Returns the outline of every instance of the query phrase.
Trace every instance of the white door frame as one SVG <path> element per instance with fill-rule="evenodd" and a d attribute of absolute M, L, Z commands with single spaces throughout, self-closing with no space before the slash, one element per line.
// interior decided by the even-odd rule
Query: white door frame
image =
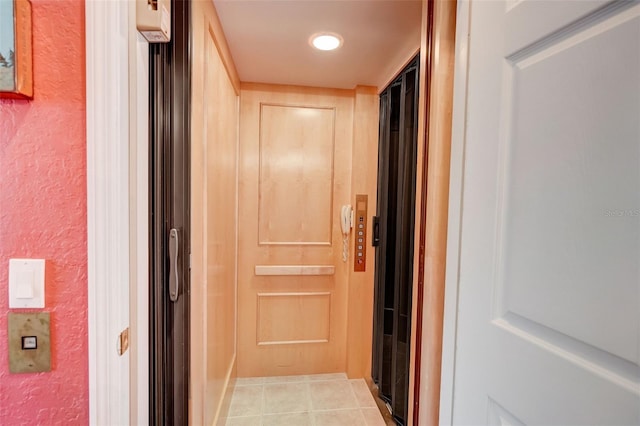
<path fill-rule="evenodd" d="M 130 236 L 131 255 L 130 259 L 131 271 L 130 301 L 131 355 L 131 393 L 130 397 L 131 411 L 131 424 L 140 425 L 149 424 L 149 271 L 149 106 L 149 44 L 137 31 L 134 25 L 130 25 L 130 34 L 129 55 L 131 62 L 129 69 L 130 81 L 130 117 L 132 121 L 130 132 L 130 180 L 131 202 L 130 219 L 132 226 Z M 136 2 L 129 2 L 134 10 Z"/>
<path fill-rule="evenodd" d="M 88 0 L 85 5 L 86 20 L 87 208 L 89 367 L 89 424 L 148 424 L 148 208 L 148 45 L 137 36 L 135 29 L 135 2 Z M 130 327 L 130 350 L 121 356 L 117 353 L 119 334 Z"/>
<path fill-rule="evenodd" d="M 439 425 L 451 425 L 453 408 L 457 323 L 460 241 L 462 210 L 462 198 L 464 187 L 463 175 L 467 108 L 466 109 L 470 19 L 470 0 L 458 0 L 457 5 L 456 28 L 456 42 L 454 72 L 453 112 L 452 123 L 448 223 L 445 288 L 440 398 Z"/>

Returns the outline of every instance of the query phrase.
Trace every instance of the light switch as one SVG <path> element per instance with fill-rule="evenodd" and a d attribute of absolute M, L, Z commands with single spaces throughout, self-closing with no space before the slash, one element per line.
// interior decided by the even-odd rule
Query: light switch
<path fill-rule="evenodd" d="M 9 264 L 9 308 L 45 308 L 45 259 L 10 259 Z"/>
<path fill-rule="evenodd" d="M 17 282 L 16 289 L 15 294 L 16 292 L 16 298 L 21 299 L 30 299 L 34 297 L 33 284 L 34 281 L 32 276 L 30 277 L 26 277 L 27 279 L 20 280 Z"/>

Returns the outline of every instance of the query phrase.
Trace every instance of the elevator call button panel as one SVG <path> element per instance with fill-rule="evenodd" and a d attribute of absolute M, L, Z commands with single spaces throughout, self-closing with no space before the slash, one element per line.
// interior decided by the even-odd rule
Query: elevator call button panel
<path fill-rule="evenodd" d="M 357 194 L 356 198 L 355 221 L 354 225 L 355 231 L 354 269 L 355 272 L 364 272 L 366 269 L 366 246 L 367 224 L 367 215 L 368 195 L 364 194 Z"/>

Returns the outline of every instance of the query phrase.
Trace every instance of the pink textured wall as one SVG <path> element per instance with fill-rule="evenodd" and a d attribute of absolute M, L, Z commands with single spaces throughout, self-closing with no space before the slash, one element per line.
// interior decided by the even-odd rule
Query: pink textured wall
<path fill-rule="evenodd" d="M 60 425 L 88 423 L 87 290 L 85 84 L 84 0 L 31 0 L 33 9 L 34 101 L 0 100 L 0 425 Z M 46 258 L 46 295 L 45 310 L 51 312 L 52 372 L 37 374 L 10 374 L 8 370 L 7 337 L 8 290 L 8 261 L 13 257 Z"/>

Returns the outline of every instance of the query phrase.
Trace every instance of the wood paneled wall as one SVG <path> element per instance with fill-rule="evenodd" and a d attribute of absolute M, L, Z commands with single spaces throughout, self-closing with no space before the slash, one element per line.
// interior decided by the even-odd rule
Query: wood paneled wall
<path fill-rule="evenodd" d="M 371 246 L 372 238 L 372 223 L 369 221 L 369 229 L 366 236 L 367 258 L 365 272 L 353 272 L 353 262 L 350 262 L 347 336 L 347 373 L 350 378 L 365 378 L 370 382 L 371 370 L 373 318 L 375 251 Z M 355 209 L 355 194 L 368 194 L 368 218 L 376 214 L 377 194 L 379 105 L 379 98 L 375 87 L 359 86 L 355 88 L 353 145 L 351 188 L 351 201 Z M 352 239 L 350 250 L 352 256 L 355 251 Z"/>
<path fill-rule="evenodd" d="M 237 208 L 238 186 L 237 174 L 240 83 L 214 7 L 210 2 L 193 2 L 192 149 L 192 203 L 191 364 L 190 424 L 214 424 L 224 420 L 235 377 L 237 338 L 237 245 L 238 217 Z M 378 88 L 358 87 L 349 93 L 353 98 L 352 146 L 345 147 L 353 158 L 348 201 L 355 205 L 355 194 L 368 194 L 368 216 L 375 215 L 377 188 L 378 115 L 379 107 Z M 374 261 L 373 250 L 369 250 L 365 272 L 354 272 L 351 257 L 342 284 L 348 289 L 347 328 L 347 348 L 344 366 L 349 377 L 370 379 L 373 311 Z M 283 91 L 300 89 L 273 86 L 274 90 Z M 371 245 L 371 230 L 368 230 L 366 244 Z M 278 338 L 268 335 L 270 330 L 263 330 L 267 338 Z M 350 243 L 351 256 L 353 252 L 353 238 Z"/>
<path fill-rule="evenodd" d="M 228 397 L 232 393 L 236 355 L 237 241 L 237 165 L 239 113 L 238 109 L 239 81 L 217 15 L 211 2 L 196 1 L 192 3 L 193 43 L 192 91 L 191 220 L 192 234 L 191 311 L 190 422 L 194 425 L 212 425 L 225 417 L 228 406 Z"/>
<path fill-rule="evenodd" d="M 310 257 L 304 245 L 288 247 L 284 241 L 312 241 L 321 246 L 328 246 L 326 234 L 307 234 L 317 228 L 323 231 L 327 226 L 325 216 L 310 220 L 315 226 L 296 225 L 298 211 L 303 211 L 307 205 L 313 209 L 302 216 L 307 220 L 333 205 L 329 225 L 333 226 L 333 240 L 340 241 L 339 218 L 340 204 L 348 203 L 355 205 L 355 194 L 368 194 L 368 216 L 374 215 L 376 208 L 377 177 L 378 123 L 379 98 L 375 87 L 358 87 L 353 90 L 338 90 L 242 83 L 242 95 L 241 122 L 241 141 L 244 151 L 256 142 L 258 122 L 262 127 L 262 149 L 269 148 L 271 121 L 281 123 L 294 134 L 301 134 L 292 139 L 302 144 L 308 139 L 296 125 L 295 116 L 283 115 L 283 105 L 331 105 L 335 102 L 349 106 L 349 111 L 339 110 L 341 125 L 335 130 L 340 137 L 335 149 L 336 184 L 330 193 L 301 204 L 292 215 L 283 213 L 282 218 L 268 216 L 264 225 L 258 217 L 257 224 L 249 212 L 258 211 L 264 213 L 271 196 L 254 193 L 252 182 L 269 182 L 274 172 L 268 163 L 256 167 L 256 153 L 241 154 L 241 163 L 246 171 L 240 176 L 242 222 L 252 219 L 240 231 L 239 286 L 253 289 L 254 275 L 258 269 L 263 270 L 264 266 L 256 266 L 249 253 L 258 245 L 271 247 L 270 261 L 296 264 Z M 367 259 L 366 272 L 353 272 L 354 239 L 353 234 L 349 242 L 350 256 L 347 263 L 340 261 L 341 242 L 334 248 L 335 263 L 333 304 L 345 306 L 331 314 L 345 316 L 339 322 L 343 328 L 332 336 L 344 339 L 341 360 L 334 360 L 335 352 L 324 360 L 314 358 L 312 366 L 309 360 L 308 368 L 331 371 L 346 371 L 350 378 L 370 378 L 373 314 L 374 258 L 372 249 Z M 240 293 L 239 305 L 241 320 L 255 323 L 255 295 Z M 239 336 L 239 353 L 251 344 L 255 345 L 256 333 Z M 241 362 L 239 375 L 251 375 L 251 368 L 244 366 L 250 362 L 244 352 L 239 354 Z M 275 233 L 280 227 L 300 229 L 301 233 L 280 238 Z M 318 333 L 306 337 L 314 341 L 319 339 L 323 315 L 317 314 L 318 323 L 311 328 Z M 297 192 L 293 185 L 287 195 L 300 203 L 306 196 Z M 326 153 L 332 153 L 334 148 L 317 146 L 316 162 Z M 263 113 L 280 114 L 271 118 L 256 116 L 260 101 Z M 263 329 L 257 324 L 258 339 L 276 331 Z M 284 282 L 292 282 L 290 278 L 281 278 L 271 283 L 282 282 L 278 288 L 292 290 L 282 286 Z M 276 250 L 285 250 L 292 258 L 276 255 Z M 298 318 L 294 312 L 285 312 L 285 318 Z M 365 239 L 367 245 L 371 245 L 371 229 Z M 269 307 L 259 299 L 259 309 Z M 328 176 L 319 180 L 332 183 Z M 313 132 L 316 139 L 322 128 Z M 308 287 L 311 283 L 310 278 L 305 278 Z M 274 359 L 271 370 L 276 371 Z M 285 158 L 281 154 L 273 158 Z M 313 170 L 309 163 L 306 168 Z M 300 331 L 284 330 L 291 333 Z M 302 177 L 300 182 L 308 181 Z M 286 139 L 281 136 L 276 140 Z"/>
<path fill-rule="evenodd" d="M 243 83 L 241 92 L 240 211 L 242 225 L 239 236 L 239 300 L 238 373 L 240 377 L 324 373 L 345 371 L 348 267 L 340 260 L 342 241 L 339 224 L 339 206 L 350 201 L 351 154 L 353 121 L 353 92 L 344 90 Z M 298 267 L 310 272 L 316 265 L 333 268 L 332 275 L 257 275 L 256 270 L 288 268 L 292 272 Z"/>

